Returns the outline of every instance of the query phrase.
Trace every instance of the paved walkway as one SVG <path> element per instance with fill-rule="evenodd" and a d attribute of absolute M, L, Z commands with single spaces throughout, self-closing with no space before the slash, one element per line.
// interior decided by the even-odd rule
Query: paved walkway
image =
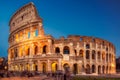
<path fill-rule="evenodd" d="M 0 78 L 0 80 L 55 80 L 52 78 L 50 78 L 43 76 L 40 77 L 38 76 L 34 77 L 14 77 L 4 78 Z"/>

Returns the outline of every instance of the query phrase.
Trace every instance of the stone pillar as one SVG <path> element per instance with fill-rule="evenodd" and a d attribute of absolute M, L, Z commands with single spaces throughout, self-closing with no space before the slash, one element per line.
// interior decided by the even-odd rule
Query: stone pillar
<path fill-rule="evenodd" d="M 101 52 L 100 57 L 100 62 L 101 64 L 103 60 L 102 59 L 102 51 L 99 52 Z"/>
<path fill-rule="evenodd" d="M 38 55 L 42 54 L 41 53 L 41 45 L 39 41 L 38 46 Z"/>
<path fill-rule="evenodd" d="M 48 71 L 46 72 L 51 72 L 51 64 L 49 58 L 47 61 L 47 65 Z"/>
<path fill-rule="evenodd" d="M 39 70 L 37 71 L 42 72 L 41 68 L 42 66 L 41 67 L 41 63 L 38 59 L 38 65 L 37 63 L 38 69 Z"/>
<path fill-rule="evenodd" d="M 104 60 L 105 64 L 103 65 L 106 65 L 106 52 L 105 55 L 105 62 Z"/>
<path fill-rule="evenodd" d="M 26 40 L 27 38 L 27 31 L 25 29 L 23 32 L 23 40 Z"/>
<path fill-rule="evenodd" d="M 72 42 L 68 44 L 71 46 L 69 46 L 70 56 L 73 56 L 75 52 L 74 53 L 73 44 Z"/>
<path fill-rule="evenodd" d="M 27 56 L 26 55 L 25 48 L 25 46 L 22 47 L 23 51 L 23 57 Z"/>
<path fill-rule="evenodd" d="M 96 74 L 98 74 L 98 65 L 94 65 L 96 66 Z"/>
<path fill-rule="evenodd" d="M 58 61 L 58 70 L 62 70 L 62 60 L 60 58 Z"/>
<path fill-rule="evenodd" d="M 85 68 L 84 72 L 86 73 L 86 45 L 85 47 L 86 43 L 85 41 L 84 44 L 83 49 L 84 47 L 83 51 L 84 49 L 83 60 L 84 70 Z"/>
<path fill-rule="evenodd" d="M 70 65 L 70 73 L 73 74 L 73 68 L 74 70 L 73 63 L 70 63 L 69 67 Z"/>
<path fill-rule="evenodd" d="M 82 69 L 82 64 L 80 62 L 78 65 L 78 74 L 81 74 L 83 72 Z"/>
<path fill-rule="evenodd" d="M 34 54 L 34 44 L 31 43 L 30 48 L 30 56 L 31 58 Z"/>
<path fill-rule="evenodd" d="M 34 31 L 32 25 L 30 28 L 30 38 L 33 38 L 34 36 Z"/>
<path fill-rule="evenodd" d="M 48 50 L 48 54 L 51 54 L 52 52 L 52 40 L 50 38 L 48 41 L 48 48 L 47 46 Z"/>
<path fill-rule="evenodd" d="M 77 42 L 77 47 L 76 45 L 77 49 L 76 50 L 77 56 L 79 56 L 79 53 L 80 49 L 79 51 L 80 45 L 79 47 L 79 42 Z"/>
<path fill-rule="evenodd" d="M 33 64 L 33 62 L 31 62 L 29 63 L 30 67 L 30 71 L 34 71 Z"/>
<path fill-rule="evenodd" d="M 38 36 L 42 37 L 44 34 L 44 30 L 42 26 L 42 25 L 41 21 L 38 25 Z"/>

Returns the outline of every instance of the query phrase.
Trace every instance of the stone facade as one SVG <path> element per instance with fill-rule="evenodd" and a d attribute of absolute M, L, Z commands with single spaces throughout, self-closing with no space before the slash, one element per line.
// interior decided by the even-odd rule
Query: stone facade
<path fill-rule="evenodd" d="M 45 35 L 42 23 L 42 19 L 39 17 L 36 9 L 33 3 L 29 3 L 18 10 L 12 17 L 9 24 L 10 28 L 9 40 L 8 59 L 8 67 L 9 71 L 26 71 L 24 70 L 31 71 L 39 71 L 43 73 L 50 72 L 57 72 L 55 71 L 60 70 L 64 71 L 68 70 L 72 73 L 76 74 L 80 74 L 84 73 L 89 74 L 95 73 L 93 74 L 103 74 L 116 73 L 115 58 L 116 58 L 115 49 L 114 45 L 111 43 L 105 40 L 98 38 L 85 36 L 71 35 L 70 35 L 66 38 L 62 37 L 58 39 L 56 39 L 50 35 Z"/>

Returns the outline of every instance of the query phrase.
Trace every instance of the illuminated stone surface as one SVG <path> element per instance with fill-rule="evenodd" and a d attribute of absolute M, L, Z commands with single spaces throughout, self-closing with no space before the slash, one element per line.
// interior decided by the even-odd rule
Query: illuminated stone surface
<path fill-rule="evenodd" d="M 78 74 L 101 74 L 116 73 L 115 58 L 116 58 L 115 49 L 114 45 L 111 43 L 105 40 L 99 38 L 84 36 L 73 35 L 69 35 L 67 38 L 61 37 L 60 39 L 56 39 L 50 35 L 48 35 L 44 34 L 44 28 L 43 30 L 42 20 L 39 16 L 35 7 L 33 3 L 29 3 L 18 10 L 14 14 L 11 19 L 9 24 L 10 28 L 9 40 L 8 59 L 8 67 L 9 71 L 38 71 L 42 73 L 51 72 L 56 72 L 56 70 L 60 70 L 65 71 L 69 70 L 71 73 Z"/>

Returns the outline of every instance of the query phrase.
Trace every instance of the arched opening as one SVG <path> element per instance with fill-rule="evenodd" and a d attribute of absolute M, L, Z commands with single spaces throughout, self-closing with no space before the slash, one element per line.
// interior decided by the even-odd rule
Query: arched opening
<path fill-rule="evenodd" d="M 90 51 L 88 50 L 86 50 L 86 59 L 90 59 Z"/>
<path fill-rule="evenodd" d="M 63 50 L 63 54 L 70 54 L 70 51 L 68 46 L 65 46 Z"/>
<path fill-rule="evenodd" d="M 27 62 L 26 67 L 26 71 L 30 71 L 30 66 Z"/>
<path fill-rule="evenodd" d="M 12 48 L 10 56 L 11 59 L 14 58 L 14 50 Z"/>
<path fill-rule="evenodd" d="M 77 56 L 77 52 L 78 51 L 74 50 L 75 56 Z"/>
<path fill-rule="evenodd" d="M 102 69 L 103 74 L 105 74 L 105 66 L 103 66 Z"/>
<path fill-rule="evenodd" d="M 98 74 L 101 74 L 101 66 L 99 64 L 98 69 Z"/>
<path fill-rule="evenodd" d="M 38 34 L 38 29 L 36 29 L 35 31 L 35 35 L 37 38 Z"/>
<path fill-rule="evenodd" d="M 86 74 L 90 74 L 90 65 L 88 63 L 86 66 Z"/>
<path fill-rule="evenodd" d="M 52 72 L 56 72 L 57 70 L 57 64 L 55 62 L 51 64 L 52 70 Z"/>
<path fill-rule="evenodd" d="M 83 50 L 80 50 L 79 52 L 79 56 L 83 58 Z"/>
<path fill-rule="evenodd" d="M 18 51 L 16 47 L 14 50 L 15 58 L 18 57 Z"/>
<path fill-rule="evenodd" d="M 78 74 L 78 66 L 79 65 L 75 64 L 73 66 L 73 72 L 74 74 Z"/>
<path fill-rule="evenodd" d="M 35 65 L 35 71 L 38 71 L 38 67 L 39 66 Z"/>
<path fill-rule="evenodd" d="M 70 71 L 70 68 L 68 64 L 66 62 L 63 66 L 65 73 Z"/>
<path fill-rule="evenodd" d="M 42 63 L 42 72 L 45 73 L 46 73 L 46 69 L 47 69 L 46 63 Z"/>
<path fill-rule="evenodd" d="M 105 60 L 105 53 L 103 51 L 102 55 L 102 59 Z"/>
<path fill-rule="evenodd" d="M 108 53 L 106 53 L 106 62 L 108 62 Z"/>
<path fill-rule="evenodd" d="M 18 71 L 19 69 L 18 65 L 15 65 L 15 71 Z"/>
<path fill-rule="evenodd" d="M 90 49 L 90 45 L 88 44 L 86 44 L 86 49 Z"/>
<path fill-rule="evenodd" d="M 28 40 L 30 37 L 30 32 L 28 32 L 27 37 L 28 35 Z"/>
<path fill-rule="evenodd" d="M 113 72 L 111 70 L 111 66 L 109 66 L 109 73 Z"/>
<path fill-rule="evenodd" d="M 81 37 L 80 40 L 81 41 L 84 39 Z"/>
<path fill-rule="evenodd" d="M 95 73 L 96 68 L 95 65 L 92 65 L 92 73 Z"/>
<path fill-rule="evenodd" d="M 23 56 L 23 51 L 21 47 L 19 50 L 19 57 Z"/>
<path fill-rule="evenodd" d="M 96 56 L 95 51 L 96 50 L 92 50 L 92 59 L 94 60 Z"/>
<path fill-rule="evenodd" d="M 35 46 L 34 53 L 36 56 L 38 52 L 38 46 Z"/>
<path fill-rule="evenodd" d="M 20 64 L 20 71 L 21 71 L 25 70 L 23 68 L 23 66 L 24 65 Z"/>
<path fill-rule="evenodd" d="M 98 52 L 98 59 L 102 58 L 101 57 L 101 54 L 99 50 Z"/>
<path fill-rule="evenodd" d="M 106 51 L 108 51 L 108 47 L 107 46 Z"/>
<path fill-rule="evenodd" d="M 34 63 L 33 66 L 33 71 L 38 71 L 38 67 L 36 63 Z"/>
<path fill-rule="evenodd" d="M 108 75 L 108 65 L 106 68 L 106 72 Z"/>
<path fill-rule="evenodd" d="M 56 54 L 60 53 L 60 51 L 59 47 L 56 47 L 55 49 L 55 53 L 58 53 Z"/>
<path fill-rule="evenodd" d="M 47 46 L 45 46 L 47 45 L 43 46 L 43 54 L 46 54 L 47 52 Z"/>
<path fill-rule="evenodd" d="M 29 56 L 30 54 L 30 48 L 27 49 L 27 54 L 25 55 Z"/>
<path fill-rule="evenodd" d="M 109 53 L 109 60 L 111 63 L 111 53 Z"/>

